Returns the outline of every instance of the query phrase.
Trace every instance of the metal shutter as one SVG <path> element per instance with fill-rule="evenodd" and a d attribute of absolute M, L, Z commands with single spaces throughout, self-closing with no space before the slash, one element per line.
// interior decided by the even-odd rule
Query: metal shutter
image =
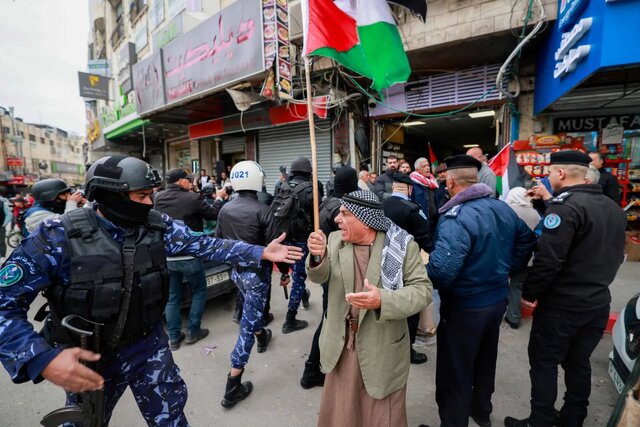
<path fill-rule="evenodd" d="M 266 175 L 267 192 L 273 193 L 276 181 L 280 178 L 279 166 L 284 165 L 289 172 L 291 161 L 300 156 L 305 156 L 311 159 L 311 152 L 308 123 L 304 122 L 299 124 L 282 126 L 259 131 L 257 144 L 258 160 Z M 330 179 L 331 173 L 331 127 L 332 122 L 328 120 L 316 120 L 316 137 L 318 178 L 323 185 Z"/>
<path fill-rule="evenodd" d="M 222 138 L 222 154 L 228 154 L 240 152 L 244 152 L 245 150 L 246 136 L 243 136 L 238 137 L 234 137 Z"/>

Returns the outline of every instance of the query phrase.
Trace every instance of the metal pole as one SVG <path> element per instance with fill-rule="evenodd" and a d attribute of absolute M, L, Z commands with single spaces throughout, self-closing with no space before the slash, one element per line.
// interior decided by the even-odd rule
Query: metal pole
<path fill-rule="evenodd" d="M 312 102 L 312 95 L 310 71 L 310 63 L 309 58 L 305 56 L 304 59 L 307 95 L 306 94 L 307 101 L 308 118 L 310 134 L 310 138 L 312 159 L 312 179 L 314 226 L 315 231 L 319 230 L 319 193 L 318 189 L 317 156 L 315 131 L 315 127 Z"/>

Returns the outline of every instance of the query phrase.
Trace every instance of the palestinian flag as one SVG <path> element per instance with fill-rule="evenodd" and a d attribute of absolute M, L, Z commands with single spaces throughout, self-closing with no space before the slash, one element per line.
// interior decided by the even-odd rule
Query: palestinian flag
<path fill-rule="evenodd" d="M 309 55 L 330 57 L 345 67 L 374 81 L 372 87 L 378 92 L 394 84 L 407 81 L 411 71 L 401 38 L 387 0 L 302 0 L 302 7 L 304 34 L 304 42 L 303 55 Z"/>
<path fill-rule="evenodd" d="M 435 169 L 439 164 L 439 163 L 431 147 L 430 143 L 428 143 L 429 154 L 430 160 L 429 158 L 431 165 L 432 173 L 434 173 Z"/>
<path fill-rule="evenodd" d="M 508 144 L 495 156 L 489 162 L 489 166 L 496 175 L 496 189 L 500 196 L 503 201 L 511 188 L 518 187 L 524 187 L 524 182 L 532 177 L 516 162 L 515 154 L 510 144 Z"/>

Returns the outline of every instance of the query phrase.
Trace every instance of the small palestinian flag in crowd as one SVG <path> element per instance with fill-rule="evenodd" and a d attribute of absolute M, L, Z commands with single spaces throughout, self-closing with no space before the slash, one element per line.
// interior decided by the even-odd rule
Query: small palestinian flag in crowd
<path fill-rule="evenodd" d="M 496 189 L 500 196 L 500 199 L 504 200 L 512 187 L 524 187 L 524 183 L 532 177 L 517 163 L 515 154 L 510 144 L 508 144 L 495 156 L 489 161 L 489 166 L 496 175 Z"/>

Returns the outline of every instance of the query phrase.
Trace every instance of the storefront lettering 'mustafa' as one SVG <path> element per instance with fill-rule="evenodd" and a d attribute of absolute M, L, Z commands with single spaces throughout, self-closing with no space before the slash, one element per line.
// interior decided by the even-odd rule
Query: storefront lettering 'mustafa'
<path fill-rule="evenodd" d="M 611 124 L 621 126 L 628 129 L 636 129 L 640 128 L 640 114 L 633 115 L 624 115 L 614 116 L 594 117 L 572 118 L 563 119 L 563 118 L 556 119 L 556 131 L 559 132 L 596 131 L 600 130 Z"/>

